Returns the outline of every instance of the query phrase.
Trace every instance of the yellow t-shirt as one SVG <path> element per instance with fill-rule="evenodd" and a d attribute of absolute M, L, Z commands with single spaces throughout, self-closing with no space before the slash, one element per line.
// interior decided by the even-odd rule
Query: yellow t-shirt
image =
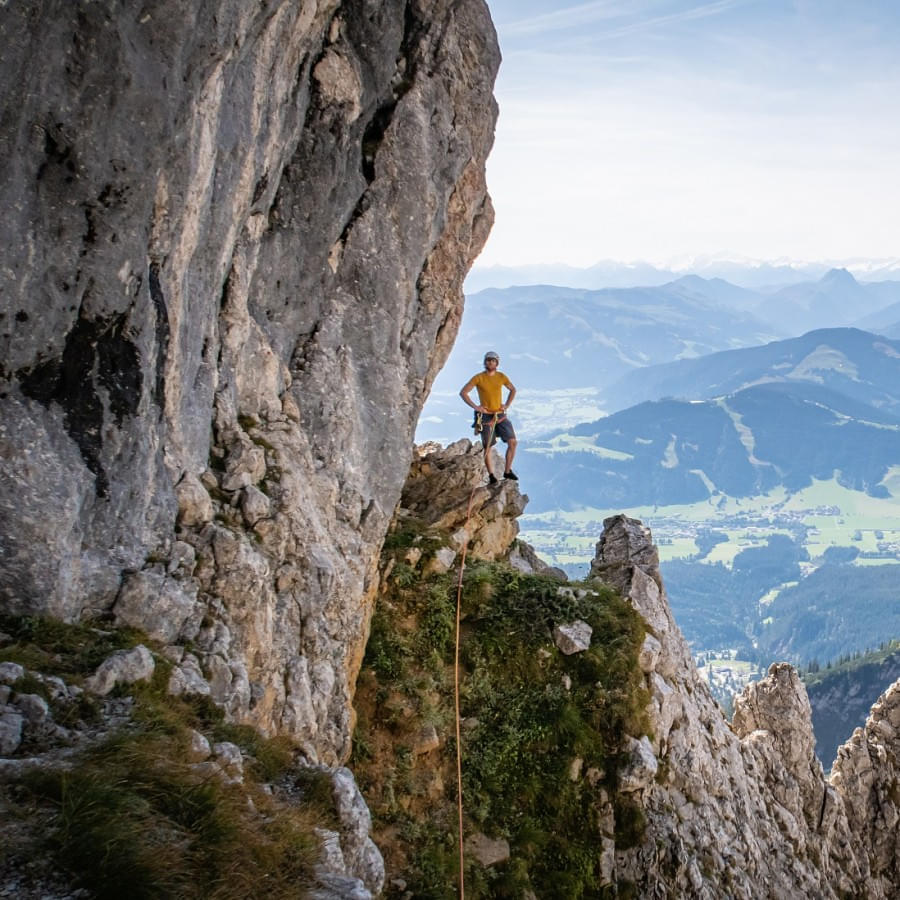
<path fill-rule="evenodd" d="M 505 374 L 498 370 L 491 374 L 482 372 L 474 376 L 468 383 L 469 389 L 473 386 L 477 389 L 479 404 L 492 412 L 498 411 L 502 404 L 502 390 L 504 386 L 511 387 L 511 383 Z"/>

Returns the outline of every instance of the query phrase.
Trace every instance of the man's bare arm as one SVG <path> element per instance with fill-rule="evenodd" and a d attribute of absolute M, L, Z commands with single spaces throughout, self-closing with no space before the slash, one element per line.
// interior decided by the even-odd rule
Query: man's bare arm
<path fill-rule="evenodd" d="M 508 390 L 508 394 L 505 402 L 501 408 L 501 410 L 505 412 L 512 403 L 516 395 L 516 389 L 510 382 L 507 386 Z"/>
<path fill-rule="evenodd" d="M 472 379 L 460 390 L 460 396 L 466 404 L 478 412 L 487 412 L 481 405 L 475 403 L 470 399 L 469 394 L 475 385 Z"/>

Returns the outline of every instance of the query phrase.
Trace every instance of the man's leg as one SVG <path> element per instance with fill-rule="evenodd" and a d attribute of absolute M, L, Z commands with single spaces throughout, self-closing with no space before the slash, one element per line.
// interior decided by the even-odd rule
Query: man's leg
<path fill-rule="evenodd" d="M 517 438 L 511 438 L 507 443 L 507 447 L 505 459 L 505 473 L 510 473 L 512 469 L 512 464 L 515 456 L 517 444 Z"/>
<path fill-rule="evenodd" d="M 482 434 L 482 440 L 484 448 L 484 458 L 485 466 L 487 470 L 490 484 L 494 484 L 498 481 L 492 470 L 490 436 L 493 430 L 485 428 Z"/>

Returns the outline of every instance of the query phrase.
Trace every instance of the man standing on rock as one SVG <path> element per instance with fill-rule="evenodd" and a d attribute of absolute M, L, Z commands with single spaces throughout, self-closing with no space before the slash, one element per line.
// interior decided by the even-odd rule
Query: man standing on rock
<path fill-rule="evenodd" d="M 500 356 L 494 351 L 488 351 L 484 358 L 484 371 L 472 377 L 460 391 L 460 395 L 464 402 L 476 411 L 475 422 L 476 433 L 480 430 L 482 442 L 485 449 L 484 457 L 490 485 L 499 483 L 492 470 L 491 448 L 499 436 L 507 445 L 504 479 L 519 480 L 511 467 L 516 451 L 517 441 L 513 427 L 505 413 L 516 395 L 516 389 L 506 375 L 498 370 Z M 475 403 L 468 397 L 473 387 L 478 391 L 479 404 Z M 508 388 L 507 400 L 502 402 L 502 390 L 504 386 Z"/>

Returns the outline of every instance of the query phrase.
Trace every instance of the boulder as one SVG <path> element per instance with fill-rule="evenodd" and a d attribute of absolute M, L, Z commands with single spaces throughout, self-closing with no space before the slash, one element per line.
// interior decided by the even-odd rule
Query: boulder
<path fill-rule="evenodd" d="M 464 844 L 466 853 L 484 866 L 489 867 L 501 864 L 509 860 L 510 856 L 510 847 L 508 841 L 504 839 L 492 839 L 482 833 L 476 833 L 467 837 Z"/>
<path fill-rule="evenodd" d="M 412 752 L 413 756 L 418 756 L 426 754 L 440 747 L 440 738 L 434 725 L 426 725 L 420 731 L 416 739 L 412 748 Z"/>
<path fill-rule="evenodd" d="M 168 685 L 168 692 L 174 695 L 189 694 L 198 694 L 208 696 L 212 691 L 209 683 L 204 676 L 196 656 L 190 653 L 184 653 L 179 663 L 172 668 Z"/>
<path fill-rule="evenodd" d="M 271 517 L 271 504 L 269 498 L 255 486 L 249 484 L 241 493 L 241 508 L 246 524 L 251 527 L 255 526 L 260 520 Z"/>
<path fill-rule="evenodd" d="M 384 862 L 380 852 L 370 837 L 371 825 L 371 815 L 349 769 L 341 767 L 332 773 L 333 795 L 340 826 L 341 844 L 347 873 L 359 879 L 373 895 L 378 895 L 383 888 L 385 877 Z"/>
<path fill-rule="evenodd" d="M 43 697 L 37 694 L 15 694 L 12 701 L 13 706 L 21 712 L 25 719 L 28 726 L 32 728 L 41 726 L 51 718 L 49 705 Z"/>
<path fill-rule="evenodd" d="M 593 630 L 589 624 L 581 620 L 575 620 L 574 622 L 555 626 L 553 630 L 553 636 L 555 644 L 564 654 L 569 655 L 589 649 Z"/>
<path fill-rule="evenodd" d="M 432 557 L 425 565 L 423 569 L 423 575 L 426 577 L 433 574 L 441 574 L 450 570 L 453 566 L 456 560 L 457 555 L 453 548 L 449 547 L 442 547 L 437 549 Z"/>
<path fill-rule="evenodd" d="M 165 643 L 172 643 L 179 637 L 190 639 L 196 636 L 202 614 L 202 610 L 196 599 L 196 587 L 186 586 L 167 575 L 165 568 L 159 564 L 125 577 L 113 610 L 119 623 L 141 629 L 152 639 Z"/>
<path fill-rule="evenodd" d="M 0 665 L 0 683 L 7 684 L 12 684 L 25 676 L 26 672 L 25 668 L 21 665 L 13 662 L 2 662 Z"/>
<path fill-rule="evenodd" d="M 106 696 L 119 684 L 128 684 L 151 679 L 155 670 L 155 663 L 152 653 L 142 644 L 131 649 L 117 651 L 101 663 L 93 675 L 85 679 L 84 688 L 95 694 Z"/>
<path fill-rule="evenodd" d="M 626 747 L 628 754 L 628 760 L 619 775 L 619 790 L 624 793 L 633 793 L 644 789 L 652 784 L 657 774 L 659 765 L 648 737 L 644 736 L 639 739 L 629 738 Z"/>
<path fill-rule="evenodd" d="M 178 520 L 180 524 L 190 527 L 201 526 L 212 520 L 214 513 L 212 501 L 208 492 L 197 476 L 189 472 L 183 475 L 175 490 L 178 507 Z"/>
<path fill-rule="evenodd" d="M 0 708 L 0 756 L 11 756 L 21 744 L 25 719 L 21 713 L 10 708 L 4 709 Z"/>

